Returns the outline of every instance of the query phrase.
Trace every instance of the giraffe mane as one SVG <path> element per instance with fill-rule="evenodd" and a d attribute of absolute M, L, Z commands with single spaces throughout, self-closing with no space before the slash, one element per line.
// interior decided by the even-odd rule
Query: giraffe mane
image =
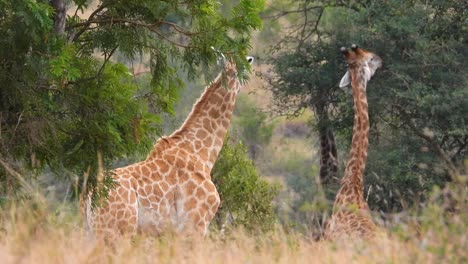
<path fill-rule="evenodd" d="M 173 133 L 170 137 L 174 137 L 187 131 L 190 126 L 194 124 L 193 117 L 197 117 L 202 114 L 203 109 L 205 109 L 205 107 L 208 103 L 211 96 L 221 85 L 221 82 L 222 74 L 220 73 L 211 84 L 206 87 L 202 95 L 196 102 L 193 106 L 188 118 L 186 119 L 180 128 Z"/>

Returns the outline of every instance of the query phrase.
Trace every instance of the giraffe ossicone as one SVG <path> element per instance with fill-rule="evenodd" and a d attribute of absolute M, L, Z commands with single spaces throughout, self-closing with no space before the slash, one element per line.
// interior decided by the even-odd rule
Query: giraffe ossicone
<path fill-rule="evenodd" d="M 92 234 L 112 239 L 114 235 L 124 234 L 133 235 L 139 232 L 153 235 L 157 235 L 167 230 L 171 230 L 180 233 L 205 235 L 209 224 L 217 211 L 221 199 L 211 178 L 210 173 L 222 147 L 230 122 L 236 98 L 242 84 L 239 80 L 236 65 L 231 61 L 225 61 L 224 74 L 220 74 L 209 85 L 194 105 L 191 112 L 181 127 L 169 136 L 160 138 L 145 160 L 125 167 L 114 169 L 111 173 L 117 186 L 109 192 L 108 199 L 104 200 L 98 207 L 92 209 L 90 193 L 84 203 L 85 223 L 87 230 Z M 253 57 L 246 57 L 247 63 L 253 63 Z"/>
<path fill-rule="evenodd" d="M 343 237 L 353 237 L 366 238 L 374 235 L 377 227 L 372 220 L 369 208 L 363 193 L 364 189 L 363 182 L 364 172 L 366 164 L 368 151 L 368 140 L 369 126 L 368 107 L 366 93 L 366 87 L 368 82 L 382 64 L 382 59 L 374 53 L 364 50 L 353 44 L 350 51 L 344 47 L 340 49 L 345 58 L 349 68 L 339 83 L 341 88 L 351 84 L 355 112 L 351 147 L 344 175 L 341 181 L 340 188 L 336 196 L 332 215 L 325 228 L 324 234 L 324 238 L 329 239 L 333 239 Z"/>

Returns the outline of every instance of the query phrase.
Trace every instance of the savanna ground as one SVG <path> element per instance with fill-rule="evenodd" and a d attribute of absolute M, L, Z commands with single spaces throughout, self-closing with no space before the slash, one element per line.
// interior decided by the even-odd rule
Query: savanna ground
<path fill-rule="evenodd" d="M 51 204 L 46 197 L 34 193 L 34 188 L 29 190 L 30 199 L 9 205 L 2 211 L 0 221 L 2 228 L 0 235 L 0 263 L 7 263 L 466 263 L 468 256 L 466 249 L 467 243 L 467 221 L 466 190 L 457 195 L 453 194 L 451 199 L 459 199 L 456 206 L 459 213 L 455 214 L 447 213 L 443 208 L 445 193 L 434 194 L 432 204 L 417 215 L 409 216 L 405 221 L 397 220 L 391 224 L 391 228 L 386 228 L 386 235 L 369 242 L 354 240 L 342 242 L 333 242 L 315 241 L 309 236 L 295 232 L 286 233 L 278 227 L 273 231 L 260 235 L 254 235 L 237 229 L 223 234 L 212 231 L 207 238 L 199 239 L 182 237 L 172 234 L 167 234 L 158 238 L 146 237 L 123 238 L 110 247 L 103 242 L 91 239 L 85 233 L 76 207 L 69 203 L 59 203 Z"/>

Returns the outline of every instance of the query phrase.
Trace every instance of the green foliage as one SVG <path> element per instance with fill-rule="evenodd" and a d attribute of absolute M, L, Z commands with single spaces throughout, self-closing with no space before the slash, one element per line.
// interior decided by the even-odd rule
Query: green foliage
<path fill-rule="evenodd" d="M 317 166 L 311 165 L 311 161 L 310 156 L 304 156 L 294 151 L 285 151 L 282 159 L 274 162 L 273 168 L 279 175 L 284 175 L 287 188 L 285 192 L 281 194 L 280 200 L 288 207 L 278 207 L 279 219 L 285 227 L 306 232 L 316 232 L 312 228 L 320 226 L 324 215 L 330 208 L 319 186 L 316 184 L 317 180 L 318 170 Z"/>
<path fill-rule="evenodd" d="M 267 114 L 254 106 L 252 102 L 248 97 L 241 94 L 238 97 L 235 110 L 235 126 L 238 127 L 239 137 L 248 148 L 249 155 L 255 163 L 259 151 L 261 151 L 263 147 L 269 143 L 271 139 L 274 127 L 274 123 L 267 123 Z"/>
<path fill-rule="evenodd" d="M 179 76 L 184 70 L 193 78 L 200 70 L 211 71 L 218 55 L 211 47 L 220 50 L 238 63 L 241 73 L 246 66 L 245 57 L 250 41 L 250 33 L 262 25 L 257 15 L 263 8 L 263 0 L 244 0 L 235 5 L 229 18 L 223 17 L 218 1 L 158 1 L 150 0 L 128 1 L 97 1 L 97 6 L 87 18 L 80 17 L 81 11 L 85 11 L 90 1 L 74 0 L 77 10 L 69 10 L 63 35 L 55 26 L 54 21 L 61 10 L 54 10 L 51 1 L 24 1 L 0 0 L 0 67 L 1 99 L 0 104 L 1 144 L 0 159 L 19 167 L 23 165 L 37 171 L 48 166 L 62 177 L 90 175 L 89 183 L 91 187 L 96 185 L 96 177 L 99 167 L 97 156 L 102 153 L 104 167 L 108 167 L 114 160 L 146 150 L 151 146 L 154 134 L 161 133 L 161 116 L 175 114 L 174 105 L 178 99 L 183 83 Z M 112 60 L 116 54 L 130 62 L 138 57 L 147 60 L 151 70 L 151 80 L 142 85 L 131 73 L 127 67 Z M 0 168 L 0 180 L 5 182 L 8 178 L 4 170 Z"/>
<path fill-rule="evenodd" d="M 247 230 L 253 232 L 264 232 L 272 230 L 275 220 L 275 216 L 273 208 L 273 199 L 277 196 L 279 189 L 278 184 L 272 184 L 261 178 L 254 166 L 251 160 L 247 158 L 245 147 L 240 143 L 232 145 L 226 141 L 212 171 L 212 178 L 216 185 L 221 198 L 221 204 L 216 216 L 215 222 L 220 229 L 226 221 L 233 227 L 242 226 Z"/>

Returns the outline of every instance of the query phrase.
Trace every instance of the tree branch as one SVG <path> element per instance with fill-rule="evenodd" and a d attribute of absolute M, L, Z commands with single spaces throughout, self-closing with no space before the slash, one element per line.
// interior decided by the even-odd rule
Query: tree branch
<path fill-rule="evenodd" d="M 80 34 L 89 29 L 90 24 L 106 24 L 110 23 L 115 24 L 117 23 L 122 24 L 129 24 L 149 29 L 152 32 L 156 34 L 172 44 L 184 48 L 189 48 L 189 46 L 178 43 L 170 39 L 160 31 L 155 28 L 162 24 L 166 24 L 170 26 L 180 33 L 187 36 L 192 36 L 198 34 L 187 30 L 179 26 L 174 23 L 165 21 L 159 21 L 155 23 L 151 24 L 144 23 L 128 19 L 116 18 L 118 19 L 109 19 L 91 20 L 73 25 L 72 27 L 84 26 L 84 28 L 75 36 L 74 41 Z"/>
<path fill-rule="evenodd" d="M 64 35 L 65 31 L 66 15 L 65 1 L 63 0 L 52 0 L 52 5 L 55 10 L 54 23 L 54 28 L 55 32 L 59 35 Z"/>

